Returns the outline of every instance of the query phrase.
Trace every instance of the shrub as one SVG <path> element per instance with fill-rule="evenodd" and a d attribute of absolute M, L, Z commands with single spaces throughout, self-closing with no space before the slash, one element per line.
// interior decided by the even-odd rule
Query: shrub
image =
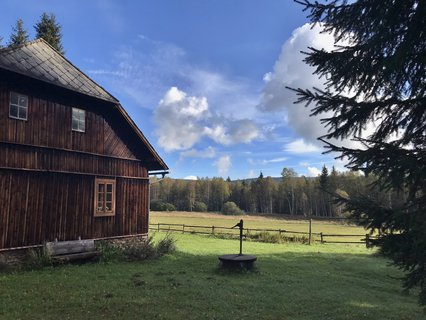
<path fill-rule="evenodd" d="M 174 205 L 170 203 L 165 202 L 161 200 L 152 200 L 150 204 L 150 210 L 155 211 L 175 211 L 176 209 Z"/>
<path fill-rule="evenodd" d="M 107 242 L 101 242 L 97 245 L 97 249 L 100 253 L 100 262 L 106 263 L 118 261 L 122 259 L 123 257 L 123 253 L 121 249 L 116 246 L 113 245 Z"/>
<path fill-rule="evenodd" d="M 222 211 L 223 214 L 236 215 L 240 215 L 244 213 L 234 202 L 230 202 L 230 201 L 224 203 Z"/>
<path fill-rule="evenodd" d="M 160 240 L 155 244 L 153 241 L 153 236 L 150 236 L 147 240 L 142 240 L 137 238 L 133 238 L 118 247 L 114 247 L 117 252 L 115 258 L 119 259 L 123 259 L 129 261 L 140 261 L 144 260 L 157 258 L 166 254 L 174 252 L 176 249 L 176 241 L 169 233 L 164 238 Z M 114 252 L 114 250 L 108 249 L 107 252 Z"/>
<path fill-rule="evenodd" d="M 156 251 L 158 256 L 160 256 L 171 253 L 175 251 L 176 251 L 176 239 L 174 238 L 169 234 L 167 234 L 163 239 L 159 240 L 155 247 Z"/>
<path fill-rule="evenodd" d="M 51 257 L 48 253 L 44 245 L 42 248 L 33 249 L 29 250 L 24 265 L 26 268 L 31 270 L 36 269 L 40 269 L 47 266 L 52 266 L 53 262 Z"/>
<path fill-rule="evenodd" d="M 173 204 L 169 203 L 166 202 L 164 205 L 164 210 L 162 211 L 176 211 L 176 207 Z"/>
<path fill-rule="evenodd" d="M 153 244 L 153 239 L 151 235 L 146 241 L 141 241 L 137 238 L 133 238 L 121 246 L 122 254 L 125 260 L 130 261 L 137 261 L 144 260 L 156 257 L 156 252 L 155 248 Z"/>
<path fill-rule="evenodd" d="M 276 233 L 262 232 L 258 232 L 260 233 L 248 233 L 247 236 L 248 239 L 261 242 L 272 243 L 284 243 L 289 242 L 308 243 L 308 237 L 301 235 L 287 235 Z"/>
<path fill-rule="evenodd" d="M 193 211 L 200 212 L 207 212 L 208 209 L 206 204 L 203 202 L 199 201 L 195 201 L 193 208 Z"/>
<path fill-rule="evenodd" d="M 3 257 L 0 253 L 0 273 L 9 271 L 10 267 L 5 258 L 4 260 Z"/>

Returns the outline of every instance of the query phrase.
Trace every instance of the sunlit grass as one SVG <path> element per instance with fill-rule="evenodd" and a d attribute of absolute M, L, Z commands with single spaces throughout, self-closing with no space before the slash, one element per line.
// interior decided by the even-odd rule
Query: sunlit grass
<path fill-rule="evenodd" d="M 176 224 L 231 227 L 237 223 L 240 219 L 244 219 L 244 227 L 250 229 L 279 229 L 288 231 L 291 235 L 291 231 L 309 233 L 309 220 L 293 220 L 277 218 L 276 216 L 270 217 L 254 216 L 250 215 L 238 216 L 229 216 L 220 214 L 189 212 L 179 212 L 151 212 L 150 219 L 151 224 L 165 223 Z M 334 221 L 318 220 L 313 220 L 312 223 L 313 240 L 320 241 L 319 233 L 324 233 L 324 241 L 353 241 L 357 242 L 364 238 L 368 232 L 362 227 L 352 224 L 343 223 Z M 332 234 L 354 235 L 353 237 L 326 237 Z M 210 232 L 210 230 L 203 230 Z"/>
<path fill-rule="evenodd" d="M 401 274 L 396 268 L 389 266 L 388 262 L 363 246 L 351 245 L 331 245 L 271 244 L 252 242 L 244 242 L 244 251 L 258 256 L 255 271 L 234 273 L 221 270 L 218 266 L 218 255 L 238 252 L 238 241 L 188 234 L 175 234 L 178 251 L 161 259 L 141 262 L 100 264 L 72 265 L 35 271 L 0 274 L 0 319 L 294 319 L 298 320 L 305 319 L 408 319 L 412 320 L 425 319 L 422 310 L 417 306 L 415 296 L 402 294 L 399 278 Z M 164 237 L 163 232 L 155 238 Z"/>

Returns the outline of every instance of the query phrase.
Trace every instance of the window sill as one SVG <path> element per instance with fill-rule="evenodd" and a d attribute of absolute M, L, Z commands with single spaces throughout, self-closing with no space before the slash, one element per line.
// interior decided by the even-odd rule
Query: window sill
<path fill-rule="evenodd" d="M 115 212 L 96 212 L 94 215 L 94 217 L 108 217 L 115 216 Z"/>
<path fill-rule="evenodd" d="M 18 120 L 27 122 L 28 120 L 28 118 L 22 118 L 16 117 L 9 115 L 9 118 L 14 120 Z"/>

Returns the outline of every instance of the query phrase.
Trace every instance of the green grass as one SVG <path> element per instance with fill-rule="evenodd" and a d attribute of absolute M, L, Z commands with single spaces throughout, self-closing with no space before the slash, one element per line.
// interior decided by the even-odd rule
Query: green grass
<path fill-rule="evenodd" d="M 274 216 L 273 218 L 247 215 L 241 216 L 229 216 L 220 214 L 181 212 L 151 212 L 150 219 L 150 224 L 164 223 L 207 226 L 216 226 L 231 227 L 237 223 L 240 219 L 244 219 L 244 228 L 269 229 L 279 229 L 300 232 L 309 232 L 309 220 L 288 220 Z M 324 233 L 324 241 L 360 241 L 368 232 L 362 227 L 351 224 L 345 224 L 337 222 L 321 220 L 314 220 L 312 223 L 312 233 Z M 327 234 L 334 234 L 355 235 L 351 237 L 327 237 Z M 320 241 L 320 236 L 313 236 L 314 240 Z M 211 231 L 204 229 L 200 229 L 197 231 Z M 191 231 L 191 228 L 186 229 Z"/>
<path fill-rule="evenodd" d="M 178 251 L 161 259 L 142 262 L 123 263 L 72 265 L 35 271 L 0 274 L 0 319 L 297 319 L 337 319 L 426 319 L 423 311 L 416 303 L 415 294 L 402 294 L 399 278 L 402 274 L 385 260 L 376 256 L 362 246 L 334 245 L 271 244 L 254 242 L 244 242 L 244 252 L 257 255 L 256 269 L 252 271 L 235 273 L 219 270 L 217 255 L 238 252 L 238 241 L 197 235 L 176 234 Z M 164 237 L 163 233 L 156 237 Z"/>

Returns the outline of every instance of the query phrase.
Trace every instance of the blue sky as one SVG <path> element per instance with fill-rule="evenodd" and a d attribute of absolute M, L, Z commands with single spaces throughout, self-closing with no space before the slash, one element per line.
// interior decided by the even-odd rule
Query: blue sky
<path fill-rule="evenodd" d="M 170 176 L 176 178 L 229 176 L 233 179 L 255 177 L 262 171 L 265 176 L 280 176 L 283 167 L 294 168 L 300 175 L 315 176 L 324 164 L 343 170 L 343 164 L 329 155 L 322 155 L 322 145 L 315 138 L 326 132 L 318 118 L 309 117 L 309 111 L 301 105 L 293 105 L 294 95 L 284 87 L 321 87 L 321 81 L 312 75 L 312 70 L 302 62 L 300 51 L 309 46 L 333 48 L 332 36 L 319 33 L 320 27 L 311 28 L 300 5 L 288 0 L 179 0 L 136 1 L 122 0 L 30 1 L 0 0 L 0 34 L 5 44 L 17 19 L 22 18 L 30 36 L 34 37 L 33 26 L 43 12 L 53 12 L 62 26 L 66 57 L 118 99 L 170 168 Z"/>

